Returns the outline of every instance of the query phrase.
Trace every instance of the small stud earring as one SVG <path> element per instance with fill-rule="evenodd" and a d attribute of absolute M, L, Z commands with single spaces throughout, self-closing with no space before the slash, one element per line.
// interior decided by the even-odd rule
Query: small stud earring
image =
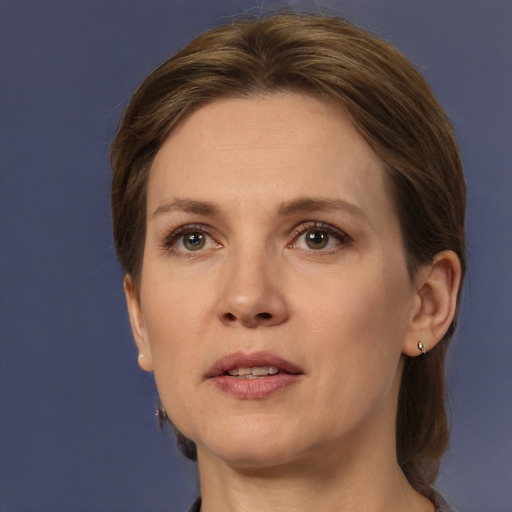
<path fill-rule="evenodd" d="M 417 347 L 418 345 L 418 348 L 422 353 L 425 357 L 426 353 L 425 347 L 422 341 L 419 341 Z"/>
<path fill-rule="evenodd" d="M 157 418 L 159 428 L 161 429 L 165 421 L 168 420 L 168 416 L 166 411 L 162 404 L 158 401 L 155 414 Z"/>

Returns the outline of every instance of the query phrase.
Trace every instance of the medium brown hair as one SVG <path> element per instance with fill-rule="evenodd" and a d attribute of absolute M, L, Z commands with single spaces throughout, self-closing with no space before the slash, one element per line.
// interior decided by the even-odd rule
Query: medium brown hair
<path fill-rule="evenodd" d="M 260 19 L 239 20 L 204 33 L 154 71 L 135 92 L 125 112 L 111 148 L 111 161 L 113 170 L 112 201 L 115 246 L 124 271 L 139 283 L 145 238 L 147 180 L 153 158 L 166 138 L 182 117 L 196 107 L 219 98 L 245 97 L 287 91 L 301 92 L 321 99 L 343 109 L 364 138 L 385 163 L 388 190 L 400 223 L 409 273 L 412 277 L 419 265 L 430 263 L 438 252 L 450 248 L 459 256 L 464 276 L 465 262 L 464 217 L 465 213 L 465 185 L 459 153 L 450 122 L 425 81 L 409 61 L 391 45 L 343 20 L 321 16 L 287 13 Z M 448 443 L 449 433 L 446 411 L 444 364 L 447 347 L 455 328 L 455 320 L 442 341 L 424 357 L 405 358 L 398 406 L 396 432 L 398 462 L 412 485 L 427 496 Z M 178 439 L 185 456 L 196 458 L 195 444 L 178 432 Z"/>

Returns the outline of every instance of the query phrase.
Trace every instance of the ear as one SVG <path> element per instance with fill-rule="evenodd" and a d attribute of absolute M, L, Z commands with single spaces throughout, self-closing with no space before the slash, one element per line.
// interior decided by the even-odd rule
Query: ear
<path fill-rule="evenodd" d="M 138 363 L 143 370 L 152 371 L 152 356 L 146 328 L 140 305 L 140 301 L 132 277 L 127 274 L 124 279 L 124 288 L 128 311 L 133 335 L 139 352 Z"/>
<path fill-rule="evenodd" d="M 417 272 L 415 280 L 416 294 L 408 333 L 402 349 L 403 353 L 410 356 L 416 356 L 422 354 L 417 344 L 421 341 L 426 351 L 431 350 L 443 337 L 447 331 L 456 313 L 458 293 L 461 279 L 461 267 L 459 259 L 455 252 L 447 250 L 439 253 L 435 256 L 432 263 L 423 267 Z"/>

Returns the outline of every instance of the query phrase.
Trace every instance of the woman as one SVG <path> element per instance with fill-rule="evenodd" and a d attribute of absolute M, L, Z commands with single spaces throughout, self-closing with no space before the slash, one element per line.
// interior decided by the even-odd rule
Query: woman
<path fill-rule="evenodd" d="M 163 407 L 158 413 L 173 423 L 183 454 L 198 461 L 202 496 L 190 510 L 217 511 L 244 510 L 429 511 L 451 509 L 432 487 L 449 436 L 445 409 L 444 358 L 454 330 L 458 296 L 465 269 L 464 240 L 465 185 L 457 147 L 449 121 L 421 76 L 395 48 L 342 20 L 307 15 L 285 14 L 264 19 L 239 21 L 203 34 L 153 72 L 133 95 L 112 146 L 114 235 L 118 255 L 125 272 L 125 291 L 141 368 L 154 373 Z"/>

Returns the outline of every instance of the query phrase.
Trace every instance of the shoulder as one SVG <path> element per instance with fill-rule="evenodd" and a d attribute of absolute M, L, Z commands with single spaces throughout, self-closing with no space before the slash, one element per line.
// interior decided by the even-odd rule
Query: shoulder
<path fill-rule="evenodd" d="M 201 496 L 199 496 L 194 502 L 188 510 L 187 512 L 200 512 L 201 504 Z"/>
<path fill-rule="evenodd" d="M 435 512 L 457 512 L 446 500 L 438 491 L 434 491 L 434 495 L 433 497 L 436 507 Z"/>

